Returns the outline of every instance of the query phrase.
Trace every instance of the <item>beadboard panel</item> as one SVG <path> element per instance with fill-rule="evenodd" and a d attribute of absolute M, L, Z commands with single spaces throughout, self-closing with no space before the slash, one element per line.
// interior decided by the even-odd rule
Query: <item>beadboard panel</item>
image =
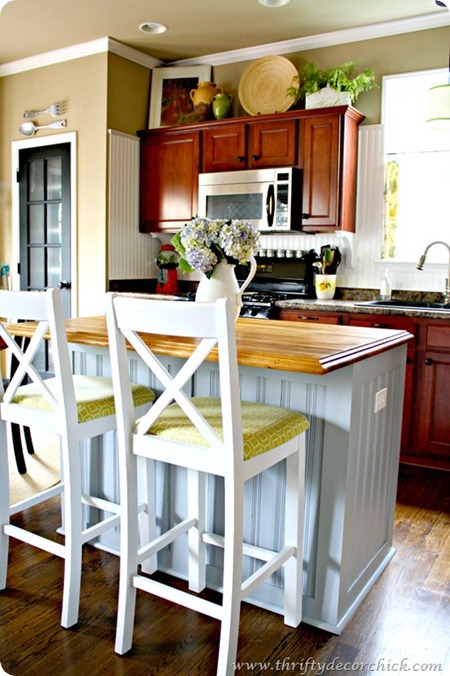
<path fill-rule="evenodd" d="M 108 193 L 108 227 L 109 249 L 109 280 L 122 279 L 148 278 L 156 276 L 156 267 L 154 263 L 157 241 L 145 234 L 139 232 L 139 173 L 140 141 L 138 137 L 109 130 Z"/>

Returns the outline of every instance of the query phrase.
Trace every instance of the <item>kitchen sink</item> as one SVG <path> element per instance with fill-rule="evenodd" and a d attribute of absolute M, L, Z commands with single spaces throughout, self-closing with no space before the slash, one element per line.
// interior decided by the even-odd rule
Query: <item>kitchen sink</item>
<path fill-rule="evenodd" d="M 379 300 L 359 302 L 355 302 L 355 305 L 361 306 L 394 308 L 405 309 L 416 309 L 431 310 L 443 312 L 450 312 L 450 304 L 437 302 L 397 300 L 392 299 L 390 300 Z"/>

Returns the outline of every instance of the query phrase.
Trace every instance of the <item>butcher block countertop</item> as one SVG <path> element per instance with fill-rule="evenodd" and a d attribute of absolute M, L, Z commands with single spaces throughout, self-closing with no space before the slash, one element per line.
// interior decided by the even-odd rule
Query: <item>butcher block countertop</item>
<path fill-rule="evenodd" d="M 263 320 L 239 318 L 236 323 L 238 359 L 240 365 L 269 369 L 323 375 L 380 353 L 407 342 L 412 336 L 407 331 L 347 326 L 340 326 L 321 324 L 317 325 L 271 320 Z M 69 343 L 98 347 L 108 347 L 108 343 L 105 316 L 66 319 L 67 336 Z M 147 337 L 147 341 L 157 354 L 185 358 L 191 353 L 196 340 L 166 336 L 154 338 Z M 16 335 L 29 335 L 30 331 L 26 323 L 10 325 Z M 212 352 L 210 360 L 216 359 L 216 355 Z"/>

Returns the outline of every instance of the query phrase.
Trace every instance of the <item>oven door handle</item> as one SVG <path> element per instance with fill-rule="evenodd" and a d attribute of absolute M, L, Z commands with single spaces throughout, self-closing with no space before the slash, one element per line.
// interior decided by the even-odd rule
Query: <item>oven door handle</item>
<path fill-rule="evenodd" d="M 274 222 L 275 202 L 275 198 L 274 185 L 270 184 L 268 188 L 266 200 L 266 207 L 267 221 L 268 227 L 272 227 Z"/>

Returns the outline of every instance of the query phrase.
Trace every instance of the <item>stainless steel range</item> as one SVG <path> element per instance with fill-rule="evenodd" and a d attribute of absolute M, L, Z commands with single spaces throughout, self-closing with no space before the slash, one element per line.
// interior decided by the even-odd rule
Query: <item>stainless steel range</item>
<path fill-rule="evenodd" d="M 301 298 L 315 297 L 314 293 L 312 264 L 315 254 L 310 252 L 298 257 L 277 256 L 275 251 L 275 257 L 263 256 L 256 256 L 257 271 L 252 281 L 242 296 L 243 306 L 240 313 L 240 317 L 251 317 L 261 319 L 276 319 L 279 315 L 279 309 L 276 305 L 277 301 Z M 236 269 L 237 280 L 242 284 L 248 273 L 248 267 L 239 265 Z"/>

